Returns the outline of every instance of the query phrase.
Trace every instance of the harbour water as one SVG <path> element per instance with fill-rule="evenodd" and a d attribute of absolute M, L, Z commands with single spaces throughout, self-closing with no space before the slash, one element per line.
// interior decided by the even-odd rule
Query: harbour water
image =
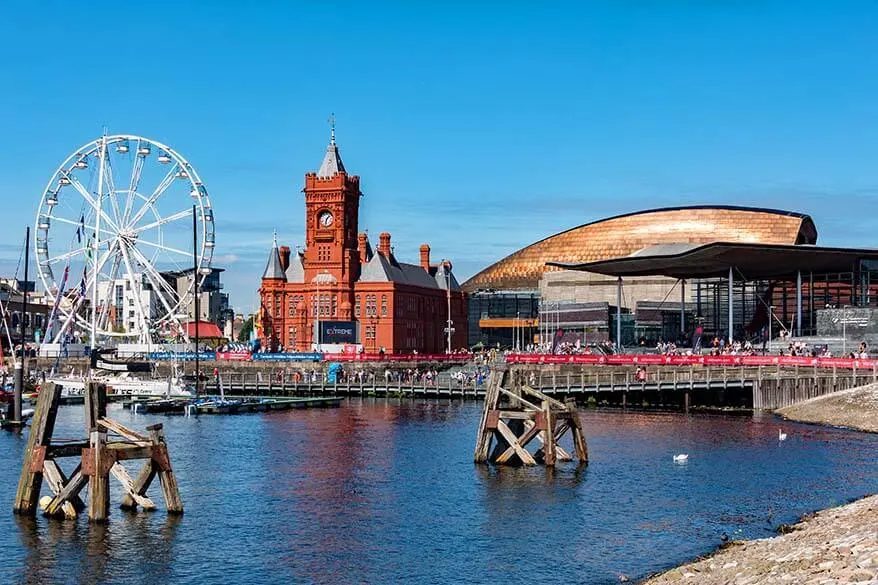
<path fill-rule="evenodd" d="M 472 401 L 347 400 L 337 409 L 289 411 L 267 414 L 191 418 L 139 415 L 111 405 L 109 416 L 135 428 L 163 421 L 187 513 L 179 519 L 163 512 L 127 514 L 117 509 L 119 493 L 115 491 L 110 524 L 90 527 L 84 517 L 74 522 L 18 518 L 10 511 L 26 436 L 0 433 L 0 583 L 56 584 L 415 583 L 558 582 L 612 584 L 623 574 L 633 579 L 680 563 L 718 547 L 723 532 L 732 538 L 764 538 L 806 513 L 878 491 L 878 435 L 787 423 L 770 416 L 731 416 L 592 411 L 582 413 L 592 463 L 584 470 L 567 463 L 556 470 L 476 467 L 471 460 L 481 404 Z M 61 408 L 56 437 L 82 437 L 82 406 Z M 689 453 L 687 465 L 673 464 L 674 453 Z M 781 426 L 789 439 L 777 441 Z"/>

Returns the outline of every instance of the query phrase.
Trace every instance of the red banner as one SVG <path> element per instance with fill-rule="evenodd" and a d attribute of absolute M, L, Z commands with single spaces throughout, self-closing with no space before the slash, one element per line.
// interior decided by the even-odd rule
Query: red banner
<path fill-rule="evenodd" d="M 392 361 L 399 362 L 421 362 L 425 361 L 446 362 L 466 362 L 470 360 L 471 356 L 463 354 L 385 354 L 367 352 L 369 353 L 352 353 L 330 354 L 323 354 L 323 361 L 356 362 Z"/>
<path fill-rule="evenodd" d="M 216 360 L 241 361 L 250 361 L 252 355 L 248 352 L 246 353 L 234 352 L 216 352 Z"/>
<path fill-rule="evenodd" d="M 730 355 L 712 356 L 708 355 L 670 356 L 652 354 L 614 355 L 558 355 L 536 354 L 511 354 L 506 357 L 506 362 L 512 364 L 562 364 L 595 365 L 599 364 L 612 365 L 659 365 L 682 366 L 698 365 L 715 366 L 764 366 L 836 368 L 844 368 L 848 369 L 859 368 L 869 369 L 878 367 L 878 360 L 841 358 L 820 358 L 804 356 L 742 356 Z"/>

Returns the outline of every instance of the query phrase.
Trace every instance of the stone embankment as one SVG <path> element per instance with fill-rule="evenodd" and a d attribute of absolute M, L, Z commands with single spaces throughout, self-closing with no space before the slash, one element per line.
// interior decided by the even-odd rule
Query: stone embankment
<path fill-rule="evenodd" d="M 794 421 L 844 427 L 871 432 L 878 432 L 878 383 L 837 392 L 832 394 L 808 400 L 776 411 L 780 416 Z"/>
<path fill-rule="evenodd" d="M 708 558 L 677 568 L 646 580 L 643 585 L 659 585 L 689 583 L 701 585 L 821 585 L 878 584 L 878 494 L 847 505 L 822 511 L 792 526 L 786 534 L 772 538 L 731 543 Z"/>

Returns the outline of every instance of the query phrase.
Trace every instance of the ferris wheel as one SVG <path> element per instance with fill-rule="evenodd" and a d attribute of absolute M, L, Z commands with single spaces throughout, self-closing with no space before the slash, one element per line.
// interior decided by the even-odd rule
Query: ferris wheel
<path fill-rule="evenodd" d="M 213 212 L 207 190 L 194 167 L 175 150 L 154 140 L 132 135 L 104 136 L 77 149 L 55 170 L 42 195 L 37 214 L 34 240 L 39 276 L 47 294 L 56 301 L 46 332 L 46 340 L 56 343 L 75 332 L 87 335 L 91 341 L 110 338 L 122 341 L 188 340 L 185 322 L 197 281 L 200 286 L 210 274 L 215 240 Z"/>

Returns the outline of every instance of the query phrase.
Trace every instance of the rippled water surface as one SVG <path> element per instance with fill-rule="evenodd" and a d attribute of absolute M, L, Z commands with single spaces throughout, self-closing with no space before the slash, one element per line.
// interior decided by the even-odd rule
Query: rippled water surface
<path fill-rule="evenodd" d="M 120 495 L 114 492 L 111 523 L 90 527 L 84 517 L 75 522 L 21 519 L 10 512 L 26 436 L 0 433 L 0 583 L 224 584 L 229 583 L 511 583 L 528 582 L 617 583 L 620 573 L 634 578 L 677 564 L 717 547 L 722 533 L 741 538 L 765 537 L 802 514 L 878 491 L 878 436 L 779 422 L 771 417 L 694 416 L 594 411 L 582 413 L 592 461 L 587 469 L 565 463 L 554 472 L 543 469 L 487 469 L 471 462 L 481 404 L 476 403 L 388 400 L 344 402 L 340 409 L 296 411 L 275 414 L 193 418 L 135 415 L 111 405 L 110 416 L 136 428 L 163 421 L 187 513 L 178 519 L 165 515 L 157 485 L 149 491 L 160 511 L 127 515 L 116 508 Z M 56 437 L 82 437 L 82 407 L 62 407 Z M 688 465 L 674 465 L 673 453 L 690 453 Z M 786 442 L 777 441 L 779 425 L 790 435 Z"/>

